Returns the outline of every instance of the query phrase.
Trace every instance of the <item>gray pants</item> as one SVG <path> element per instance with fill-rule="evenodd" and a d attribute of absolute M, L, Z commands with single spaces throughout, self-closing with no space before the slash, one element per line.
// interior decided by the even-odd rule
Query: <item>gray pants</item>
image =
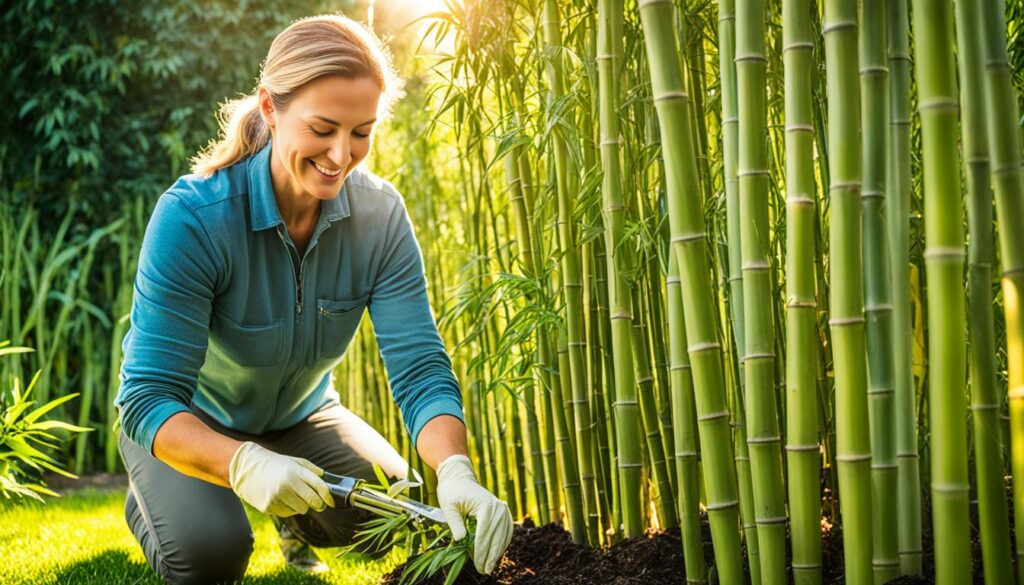
<path fill-rule="evenodd" d="M 243 577 L 253 550 L 254 536 L 240 499 L 229 489 L 181 473 L 154 457 L 121 433 L 118 446 L 130 480 L 125 509 L 127 523 L 140 545 L 149 564 L 166 582 L 174 584 L 229 582 Z M 374 480 L 373 463 L 378 463 L 390 477 L 405 477 L 405 461 L 386 440 L 363 420 L 339 404 L 333 402 L 293 427 L 260 435 L 249 435 L 222 426 L 194 406 L 191 411 L 213 430 L 241 441 L 252 441 L 278 453 L 307 459 L 329 472 Z M 314 547 L 335 547 L 349 544 L 358 523 L 368 518 L 367 511 L 334 508 L 281 519 L 296 536 Z"/>

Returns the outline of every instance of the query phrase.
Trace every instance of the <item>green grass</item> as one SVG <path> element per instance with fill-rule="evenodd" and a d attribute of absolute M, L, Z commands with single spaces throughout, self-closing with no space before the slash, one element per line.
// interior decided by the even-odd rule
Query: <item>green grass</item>
<path fill-rule="evenodd" d="M 25 500 L 14 502 L 0 500 L 0 583 L 7 584 L 159 584 L 160 580 L 147 564 L 140 547 L 129 530 L 124 518 L 125 490 L 121 488 L 115 490 L 87 488 L 58 498 L 48 498 L 46 504 Z M 378 561 L 357 554 L 335 559 L 337 549 L 318 549 L 317 554 L 330 565 L 331 571 L 324 575 L 310 576 L 287 566 L 278 547 L 278 536 L 268 517 L 246 506 L 255 537 L 255 548 L 243 584 L 335 584 L 352 585 L 377 583 L 380 577 L 405 560 L 406 553 L 397 547 Z"/>

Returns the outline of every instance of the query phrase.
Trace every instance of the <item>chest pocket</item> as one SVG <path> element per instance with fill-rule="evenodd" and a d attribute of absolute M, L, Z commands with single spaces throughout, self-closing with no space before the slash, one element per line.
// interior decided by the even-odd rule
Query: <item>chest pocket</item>
<path fill-rule="evenodd" d="M 226 357 L 242 366 L 251 367 L 266 367 L 280 364 L 285 356 L 283 344 L 285 326 L 283 320 L 278 320 L 262 325 L 242 325 L 234 322 L 223 314 L 217 314 L 213 321 L 211 332 L 211 338 Z"/>
<path fill-rule="evenodd" d="M 352 339 L 358 326 L 370 295 L 365 295 L 354 299 L 341 300 L 317 299 L 316 360 L 331 360 L 340 358 Z"/>

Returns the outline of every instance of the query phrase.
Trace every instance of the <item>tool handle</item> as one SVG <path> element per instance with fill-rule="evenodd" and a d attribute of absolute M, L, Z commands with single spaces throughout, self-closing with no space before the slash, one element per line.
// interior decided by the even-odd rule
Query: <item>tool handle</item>
<path fill-rule="evenodd" d="M 332 494 L 335 498 L 336 505 L 345 508 L 351 507 L 353 503 L 351 497 L 353 493 L 363 481 L 357 478 L 330 473 L 325 471 L 322 478 L 327 484 Z"/>

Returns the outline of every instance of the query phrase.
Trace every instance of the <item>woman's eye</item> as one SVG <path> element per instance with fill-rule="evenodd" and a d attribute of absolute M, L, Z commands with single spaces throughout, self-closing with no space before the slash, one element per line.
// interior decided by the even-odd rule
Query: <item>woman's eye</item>
<path fill-rule="evenodd" d="M 353 135 L 359 138 L 366 138 L 370 135 L 366 133 L 353 132 Z"/>
<path fill-rule="evenodd" d="M 319 136 L 329 136 L 333 131 L 324 132 L 320 132 L 316 130 L 311 128 L 314 133 L 315 134 Z"/>

